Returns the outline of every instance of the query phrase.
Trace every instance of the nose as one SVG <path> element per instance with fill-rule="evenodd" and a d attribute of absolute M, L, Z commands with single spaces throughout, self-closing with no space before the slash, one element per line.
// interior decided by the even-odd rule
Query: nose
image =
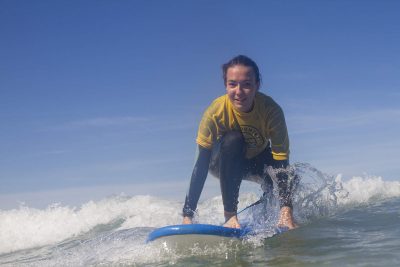
<path fill-rule="evenodd" d="M 243 93 L 243 88 L 244 88 L 242 84 L 240 83 L 238 83 L 236 87 L 235 92 L 238 96 L 239 95 Z"/>

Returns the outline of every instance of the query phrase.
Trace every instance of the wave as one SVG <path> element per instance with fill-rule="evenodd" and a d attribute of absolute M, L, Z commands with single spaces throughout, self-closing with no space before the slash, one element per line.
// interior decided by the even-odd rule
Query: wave
<path fill-rule="evenodd" d="M 118 220 L 125 221 L 121 227 L 158 227 L 166 224 L 172 224 L 177 223 L 180 219 L 179 213 L 173 216 L 180 207 L 179 203 L 164 200 L 149 196 L 137 196 L 129 197 L 121 195 L 104 199 L 98 202 L 90 201 L 84 204 L 79 208 L 74 207 L 62 206 L 58 204 L 54 204 L 43 210 L 22 206 L 17 209 L 7 210 L 0 211 L 0 253 L 7 253 L 12 251 L 56 243 L 66 239 L 75 237 L 85 233 L 96 227 L 109 224 Z"/>
<path fill-rule="evenodd" d="M 44 209 L 38 209 L 22 206 L 16 209 L 0 211 L 0 255 L 15 251 L 46 246 L 59 243 L 66 240 L 73 240 L 89 234 L 107 231 L 122 231 L 137 228 L 151 228 L 180 223 L 181 219 L 180 211 L 182 207 L 182 202 L 170 201 L 151 196 L 132 196 L 118 195 L 95 202 L 90 200 L 79 208 L 54 204 Z M 355 177 L 343 182 L 341 175 L 333 176 L 327 175 L 307 164 L 294 164 L 296 171 L 302 177 L 294 196 L 295 212 L 295 218 L 301 223 L 307 222 L 313 218 L 329 214 L 340 208 L 400 197 L 400 181 L 385 181 L 380 177 Z M 222 204 L 221 196 L 208 199 L 199 204 L 197 220 L 202 223 L 221 224 Z M 245 192 L 240 195 L 240 203 L 239 208 L 245 207 L 258 199 L 259 192 Z M 260 213 L 260 207 L 254 211 Z"/>

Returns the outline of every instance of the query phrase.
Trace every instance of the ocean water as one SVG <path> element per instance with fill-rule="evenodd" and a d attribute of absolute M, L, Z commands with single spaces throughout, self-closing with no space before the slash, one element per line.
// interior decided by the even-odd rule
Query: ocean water
<path fill-rule="evenodd" d="M 22 206 L 17 209 L 0 211 L 0 266 L 7 266 L 400 266 L 400 181 L 386 181 L 380 177 L 354 177 L 343 182 L 340 176 L 327 175 L 307 164 L 295 164 L 296 172 L 300 174 L 301 180 L 296 190 L 294 198 L 295 219 L 300 226 L 296 229 L 273 237 L 271 230 L 277 221 L 278 205 L 273 201 L 267 205 L 258 205 L 243 212 L 239 217 L 242 221 L 252 222 L 256 226 L 257 234 L 246 239 L 226 241 L 206 246 L 193 245 L 182 249 L 166 249 L 159 243 L 145 243 L 147 236 L 154 228 L 181 222 L 180 211 L 183 203 L 170 201 L 152 196 L 116 196 L 97 201 L 90 201 L 79 207 L 71 207 L 54 204 L 44 209 L 38 209 Z M 201 202 L 196 220 L 200 223 L 222 224 L 222 204 L 221 197 L 214 197 Z M 258 199 L 260 192 L 241 192 L 239 208 L 245 207 Z"/>

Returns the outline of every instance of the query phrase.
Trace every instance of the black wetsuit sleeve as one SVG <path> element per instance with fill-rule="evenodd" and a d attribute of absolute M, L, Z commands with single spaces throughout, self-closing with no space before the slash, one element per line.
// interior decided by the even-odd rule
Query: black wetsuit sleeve
<path fill-rule="evenodd" d="M 273 167 L 276 173 L 278 188 L 280 204 L 280 208 L 286 206 L 292 208 L 292 193 L 294 186 L 295 179 L 290 179 L 289 166 L 289 161 L 287 160 L 274 160 Z"/>
<path fill-rule="evenodd" d="M 199 145 L 198 147 L 199 151 L 192 174 L 188 193 L 187 193 L 183 210 L 183 216 L 193 217 L 195 211 L 197 207 L 197 204 L 204 186 L 205 181 L 207 177 L 210 162 L 211 154 L 211 150 L 204 148 Z"/>
<path fill-rule="evenodd" d="M 287 168 L 289 165 L 289 160 L 275 160 L 274 158 L 272 167 L 275 169 L 283 168 Z"/>

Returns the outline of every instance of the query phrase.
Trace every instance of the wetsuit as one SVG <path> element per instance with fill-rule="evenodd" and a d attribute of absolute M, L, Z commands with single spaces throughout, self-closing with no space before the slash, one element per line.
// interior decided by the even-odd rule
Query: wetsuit
<path fill-rule="evenodd" d="M 240 185 L 243 178 L 261 183 L 264 191 L 270 191 L 273 185 L 271 178 L 265 170 L 265 167 L 270 166 L 275 169 L 286 169 L 289 164 L 289 142 L 286 124 L 282 110 L 272 98 L 257 91 L 252 111 L 245 113 L 241 112 L 234 107 L 226 95 L 219 97 L 209 106 L 204 114 L 200 124 L 196 141 L 198 145 L 198 154 L 192 174 L 189 190 L 186 196 L 183 212 L 184 216 L 193 217 L 207 176 L 209 171 L 220 180 L 221 191 L 223 200 L 224 210 L 228 212 L 236 212 Z M 276 174 L 281 206 L 292 206 L 290 194 L 291 186 L 288 182 L 288 175 L 286 171 L 281 171 Z"/>

